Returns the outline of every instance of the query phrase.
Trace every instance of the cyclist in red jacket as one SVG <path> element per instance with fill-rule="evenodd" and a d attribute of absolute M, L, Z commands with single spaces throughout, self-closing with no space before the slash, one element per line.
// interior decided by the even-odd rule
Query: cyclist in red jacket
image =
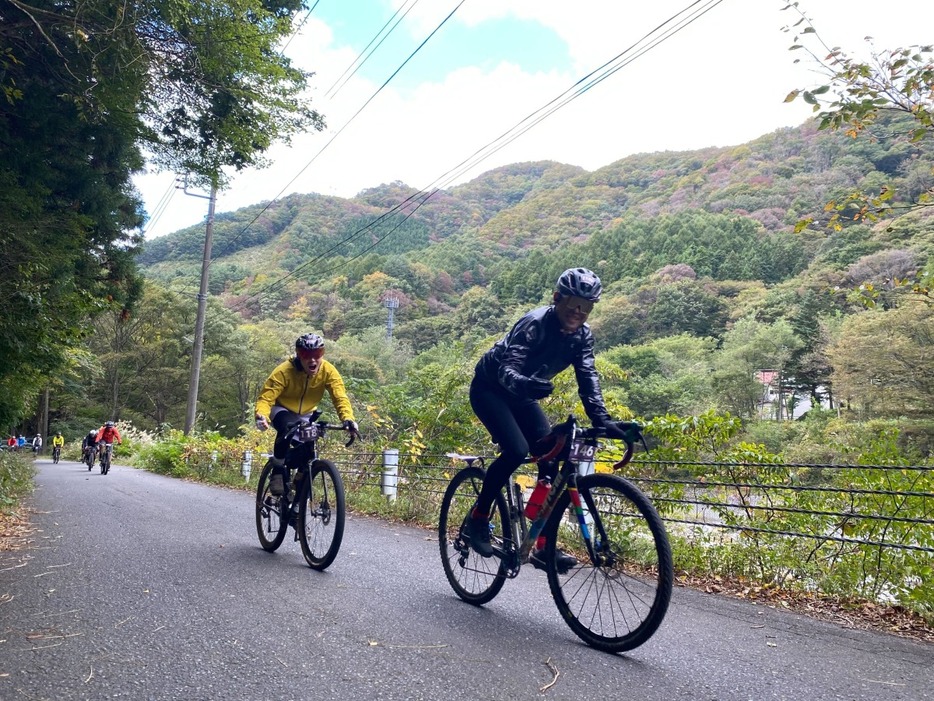
<path fill-rule="evenodd" d="M 108 421 L 97 431 L 97 443 L 122 443 L 122 439 L 118 430 L 113 421 Z"/>

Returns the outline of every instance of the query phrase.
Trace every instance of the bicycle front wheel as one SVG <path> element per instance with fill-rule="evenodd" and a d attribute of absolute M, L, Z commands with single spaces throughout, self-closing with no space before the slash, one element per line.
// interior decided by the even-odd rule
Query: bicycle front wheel
<path fill-rule="evenodd" d="M 259 478 L 257 486 L 255 510 L 256 514 L 256 528 L 260 543 L 265 551 L 274 552 L 282 543 L 287 532 L 288 524 L 286 512 L 288 508 L 288 503 L 286 497 L 273 495 L 270 491 L 269 484 L 273 469 L 271 463 L 267 461 Z"/>
<path fill-rule="evenodd" d="M 310 487 L 307 498 L 299 515 L 298 528 L 302 553 L 309 566 L 318 570 L 324 570 L 333 562 L 339 550 L 342 540 L 345 522 L 345 500 L 342 479 L 334 463 L 328 460 L 320 459 L 313 462 L 310 469 Z"/>
<path fill-rule="evenodd" d="M 673 566 L 670 546 L 662 520 L 648 499 L 635 485 L 620 477 L 607 474 L 593 474 L 578 479 L 581 511 L 572 502 L 570 489 L 564 492 L 546 526 L 547 545 L 545 555 L 551 592 L 561 614 L 574 633 L 591 646 L 607 652 L 623 652 L 642 645 L 657 631 L 667 611 L 673 587 Z M 558 547 L 577 558 L 579 563 L 565 572 L 558 572 L 555 554 Z"/>
<path fill-rule="evenodd" d="M 491 514 L 493 557 L 483 558 L 470 547 L 469 540 L 463 533 L 465 522 L 474 506 L 486 472 L 478 467 L 467 467 L 455 474 L 443 496 L 439 520 L 439 543 L 443 568 L 450 585 L 462 600 L 477 606 L 487 603 L 497 595 L 505 583 L 507 567 L 502 558 L 506 543 L 512 543 L 510 521 L 505 501 L 501 493 L 495 500 Z"/>

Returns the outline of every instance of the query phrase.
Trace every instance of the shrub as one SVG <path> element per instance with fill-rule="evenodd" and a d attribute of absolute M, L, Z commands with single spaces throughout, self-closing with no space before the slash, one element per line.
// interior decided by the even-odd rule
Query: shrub
<path fill-rule="evenodd" d="M 27 451 L 22 453 L 11 452 L 4 450 L 0 452 L 0 510 L 6 512 L 16 506 L 21 498 L 30 492 L 33 486 L 33 478 L 35 471 L 31 457 L 31 453 Z"/>

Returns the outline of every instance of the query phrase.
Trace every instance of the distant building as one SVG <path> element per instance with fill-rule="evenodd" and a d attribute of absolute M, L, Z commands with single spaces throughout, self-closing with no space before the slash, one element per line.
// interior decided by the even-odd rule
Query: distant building
<path fill-rule="evenodd" d="M 800 394 L 790 387 L 785 385 L 778 387 L 782 379 L 780 371 L 772 369 L 763 369 L 755 371 L 755 378 L 762 386 L 762 394 L 758 402 L 757 413 L 758 417 L 763 419 L 786 420 L 798 419 L 811 409 L 812 401 L 809 394 Z M 827 409 L 826 393 L 819 392 L 822 407 Z"/>

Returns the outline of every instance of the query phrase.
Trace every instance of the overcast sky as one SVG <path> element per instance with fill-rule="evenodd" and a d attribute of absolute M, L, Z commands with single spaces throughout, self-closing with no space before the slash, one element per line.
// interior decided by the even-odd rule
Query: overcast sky
<path fill-rule="evenodd" d="M 236 174 L 229 188 L 218 195 L 217 213 L 299 192 L 351 197 L 364 189 L 399 180 L 417 189 L 459 184 L 497 166 L 524 161 L 553 160 L 594 170 L 634 153 L 738 145 L 785 126 L 797 126 L 811 115 L 809 105 L 782 102 L 791 89 L 816 85 L 818 78 L 803 52 L 788 51 L 795 34 L 781 31 L 801 18 L 781 0 L 653 0 L 463 0 L 412 0 L 306 0 L 313 9 L 285 50 L 298 66 L 316 72 L 310 83 L 313 106 L 326 117 L 327 130 L 294 138 L 292 145 L 272 147 L 270 168 Z M 878 50 L 934 42 L 934 2 L 915 0 L 801 0 L 799 6 L 811 19 L 824 42 L 858 56 L 868 57 L 867 35 Z M 151 172 L 135 179 L 151 217 L 145 233 L 151 239 L 204 221 L 208 202 L 173 188 L 176 174 Z M 489 145 L 567 92 L 581 79 L 627 50 L 625 65 L 468 170 L 459 166 Z M 688 8 L 700 11 L 710 10 L 641 55 L 634 55 L 643 37 L 661 38 L 655 29 Z M 378 35 L 386 38 L 348 81 L 366 46 Z M 391 33 L 379 34 L 398 8 L 408 12 Z M 400 66 L 455 7 L 457 11 L 400 70 Z M 376 94 L 398 68 L 398 74 Z"/>

